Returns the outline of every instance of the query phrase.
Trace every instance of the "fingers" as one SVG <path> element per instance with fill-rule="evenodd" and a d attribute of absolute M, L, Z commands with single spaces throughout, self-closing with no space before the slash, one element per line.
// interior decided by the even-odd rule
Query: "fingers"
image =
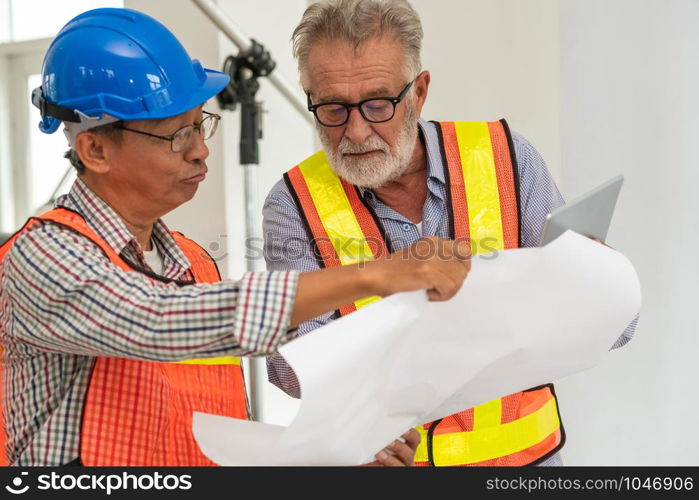
<path fill-rule="evenodd" d="M 406 445 L 408 445 L 411 449 L 416 450 L 421 440 L 421 436 L 417 430 L 412 428 L 401 436 L 405 441 Z"/>
<path fill-rule="evenodd" d="M 415 429 L 411 429 L 401 436 L 406 442 L 397 439 L 374 457 L 378 460 L 371 465 L 377 462 L 381 465 L 391 467 L 398 467 L 413 466 L 416 451 L 421 439 L 419 434 Z"/>
<path fill-rule="evenodd" d="M 413 466 L 415 450 L 413 450 L 403 442 L 396 440 L 375 456 L 375 457 L 380 464 L 387 467 L 398 467 Z"/>
<path fill-rule="evenodd" d="M 416 243 L 406 249 L 411 258 L 424 261 L 439 258 L 443 260 L 458 260 L 465 263 L 470 262 L 471 258 L 471 247 L 470 242 L 461 240 L 457 241 L 439 238 L 435 236 L 423 238 Z"/>
<path fill-rule="evenodd" d="M 430 301 L 445 301 L 450 299 L 456 295 L 461 288 L 465 279 L 470 271 L 471 264 L 470 251 L 470 247 L 458 242 L 442 240 L 444 246 L 440 251 L 435 261 L 428 264 L 432 269 L 434 273 L 433 278 L 433 285 L 428 294 Z"/>
<path fill-rule="evenodd" d="M 459 290 L 471 267 L 471 251 L 470 242 L 447 240 L 432 236 L 422 239 L 414 244 L 388 256 L 385 260 L 377 262 L 379 273 L 381 293 L 379 295 L 385 296 L 399 292 L 421 289 L 428 290 L 429 300 L 442 301 L 452 298 Z"/>
<path fill-rule="evenodd" d="M 416 261 L 424 263 L 428 263 L 434 260 L 436 256 L 446 253 L 451 253 L 450 249 L 442 250 L 444 240 L 431 236 L 420 240 L 414 244 L 406 248 L 405 251 L 411 261 Z"/>
<path fill-rule="evenodd" d="M 436 269 L 432 280 L 433 286 L 428 292 L 428 296 L 430 296 L 430 300 L 443 301 L 451 299 L 460 289 L 466 273 L 462 272 L 463 268 L 462 265 L 455 269 L 453 265 L 450 266 L 442 264 Z M 431 295 L 429 292 L 433 292 Z"/>
<path fill-rule="evenodd" d="M 414 462 L 415 450 L 400 440 L 395 440 L 388 448 L 395 453 L 395 457 L 399 459 L 403 466 L 413 466 Z"/>
<path fill-rule="evenodd" d="M 389 467 L 403 467 L 405 466 L 399 459 L 394 456 L 390 454 L 385 450 L 383 450 L 374 456 L 377 460 L 377 461 L 380 466 Z"/>
<path fill-rule="evenodd" d="M 472 250 L 470 242 L 460 241 L 454 241 L 454 254 L 461 262 L 467 263 L 467 267 L 470 269 L 471 264 Z"/>
<path fill-rule="evenodd" d="M 377 460 L 374 461 L 369 463 L 368 463 L 360 465 L 360 467 L 380 467 L 384 465 Z"/>

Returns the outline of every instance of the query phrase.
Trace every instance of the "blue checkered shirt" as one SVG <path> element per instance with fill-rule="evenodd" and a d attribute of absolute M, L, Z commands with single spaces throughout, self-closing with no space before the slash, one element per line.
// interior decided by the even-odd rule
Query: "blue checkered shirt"
<path fill-rule="evenodd" d="M 320 269 L 318 263 L 311 249 L 307 233 L 297 207 L 285 183 L 282 179 L 272 189 L 266 199 L 263 210 L 264 219 L 265 257 L 269 270 L 298 270 L 304 272 Z M 531 143 L 513 131 L 513 141 L 519 169 L 520 187 L 522 247 L 538 247 L 546 215 L 565 203 L 543 159 Z M 420 119 L 419 127 L 426 149 L 428 176 L 427 181 L 428 193 L 423 210 L 423 236 L 449 237 L 445 167 L 441 155 L 436 124 Z M 383 225 L 395 251 L 414 243 L 422 237 L 414 223 L 381 202 L 370 189 L 361 189 L 363 197 L 372 207 Z M 300 397 L 299 383 L 292 369 L 279 354 L 268 359 L 268 375 L 270 382 L 296 398 Z M 300 325 L 297 334 L 302 335 L 322 326 L 335 317 L 331 312 Z M 636 318 L 619 337 L 613 348 L 621 347 L 632 338 L 638 318 Z"/>

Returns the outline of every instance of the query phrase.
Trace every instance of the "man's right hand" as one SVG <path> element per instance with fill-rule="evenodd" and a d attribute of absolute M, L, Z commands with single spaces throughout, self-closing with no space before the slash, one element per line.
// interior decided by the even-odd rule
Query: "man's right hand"
<path fill-rule="evenodd" d="M 385 258 L 346 266 L 328 268 L 300 275 L 293 311 L 289 327 L 294 327 L 302 322 L 361 298 L 377 295 L 384 297 L 397 293 L 425 289 L 431 301 L 444 301 L 453 297 L 459 290 L 471 267 L 470 244 L 428 236 L 411 246 L 394 253 Z"/>
<path fill-rule="evenodd" d="M 453 297 L 460 289 L 471 268 L 471 250 L 469 244 L 431 236 L 422 239 L 413 245 L 396 252 L 383 259 L 364 263 L 378 295 L 385 297 L 400 292 L 426 289 L 430 300 L 435 301 L 446 301 Z"/>

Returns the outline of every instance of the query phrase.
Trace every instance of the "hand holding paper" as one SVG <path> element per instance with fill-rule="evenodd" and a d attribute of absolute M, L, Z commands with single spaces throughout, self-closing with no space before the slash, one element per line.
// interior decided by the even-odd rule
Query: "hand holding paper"
<path fill-rule="evenodd" d="M 469 408 L 495 398 L 552 381 L 589 368 L 599 362 L 641 307 L 640 285 L 632 264 L 621 254 L 570 231 L 545 247 L 500 252 L 494 259 L 475 258 L 472 269 L 460 292 L 448 302 L 428 302 L 425 293 L 420 291 L 388 297 L 284 346 L 280 351 L 294 369 L 302 388 L 303 399 L 298 415 L 288 428 L 196 413 L 193 432 L 203 452 L 215 462 L 224 465 L 356 465 L 373 461 L 373 455 L 410 427 Z"/>

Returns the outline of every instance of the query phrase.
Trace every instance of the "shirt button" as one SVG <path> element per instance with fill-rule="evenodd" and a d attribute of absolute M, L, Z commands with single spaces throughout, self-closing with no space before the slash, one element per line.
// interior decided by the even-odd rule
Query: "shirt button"
<path fill-rule="evenodd" d="M 412 224 L 404 223 L 402 227 L 405 232 L 408 232 L 412 230 L 413 228 Z"/>

